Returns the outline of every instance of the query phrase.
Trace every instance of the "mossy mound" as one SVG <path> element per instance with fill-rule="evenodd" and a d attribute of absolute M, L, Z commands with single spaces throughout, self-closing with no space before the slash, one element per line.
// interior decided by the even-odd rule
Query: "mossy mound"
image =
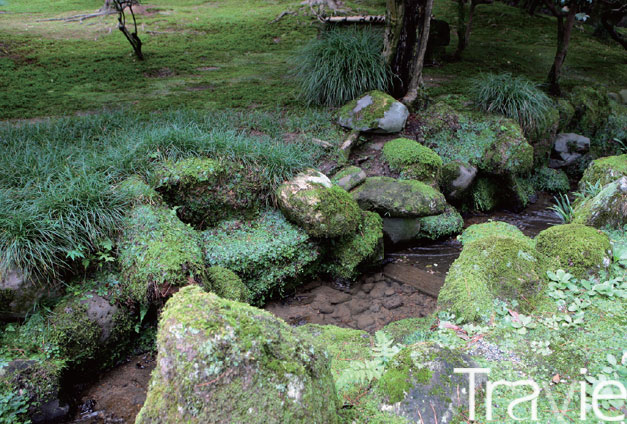
<path fill-rule="evenodd" d="M 273 292 L 280 291 L 289 283 L 299 278 L 318 257 L 318 250 L 304 231 L 286 221 L 279 211 L 265 211 L 253 220 L 240 220 L 224 221 L 217 226 L 202 233 L 201 238 L 204 251 L 204 256 L 207 266 L 221 266 L 235 272 L 242 280 L 250 292 L 250 301 L 261 303 L 267 295 Z"/>
<path fill-rule="evenodd" d="M 248 302 L 250 298 L 250 292 L 239 277 L 232 271 L 226 268 L 218 266 L 214 266 L 207 269 L 207 280 L 204 287 L 207 291 L 211 291 L 217 295 L 226 299 L 242 302 Z"/>
<path fill-rule="evenodd" d="M 163 201 L 160 195 L 156 191 L 156 190 L 147 184 L 141 176 L 134 175 L 125 179 L 118 185 L 117 190 L 119 191 L 135 205 L 144 204 L 158 204 Z"/>
<path fill-rule="evenodd" d="M 431 240 L 435 240 L 454 235 L 459 233 L 462 231 L 464 222 L 462 217 L 454 207 L 448 206 L 442 214 L 419 218 L 420 228 L 418 238 L 421 238 Z"/>
<path fill-rule="evenodd" d="M 399 138 L 387 142 L 383 149 L 383 157 L 389 165 L 391 169 L 400 172 L 405 179 L 413 179 L 428 182 L 436 182 L 439 180 L 442 166 L 442 160 L 437 153 L 427 147 L 422 145 L 416 141 L 404 138 Z"/>
<path fill-rule="evenodd" d="M 453 263 L 438 297 L 438 306 L 451 311 L 467 321 L 474 321 L 492 316 L 495 299 L 508 300 L 516 299 L 524 312 L 532 310 L 537 300 L 543 293 L 545 275 L 549 261 L 534 249 L 533 242 L 518 236 L 514 237 L 489 235 L 466 243 L 459 258 Z"/>
<path fill-rule="evenodd" d="M 532 169 L 534 161 L 533 154 L 533 147 L 528 144 L 522 130 L 517 122 L 509 119 L 505 119 L 493 123 L 493 130 L 495 133 L 495 140 L 483 156 L 478 166 L 480 170 L 486 173 L 498 175 L 513 175 L 527 172 Z"/>
<path fill-rule="evenodd" d="M 199 287 L 191 286 L 181 290 L 167 303 L 160 320 L 158 338 L 158 355 L 160 359 L 152 377 L 146 401 L 136 420 L 137 424 L 182 422 L 191 423 L 223 423 L 227 422 L 266 423 L 338 423 L 337 410 L 339 405 L 327 354 L 308 337 L 289 326 L 269 313 L 242 303 L 226 300 L 202 291 Z"/>
<path fill-rule="evenodd" d="M 458 351 L 442 347 L 432 343 L 416 343 L 403 349 L 394 356 L 376 386 L 376 392 L 385 400 L 382 408 L 415 423 L 423 422 L 423 416 L 436 416 L 438 421 L 442 423 L 458 422 L 462 412 L 468 405 L 467 397 L 459 396 L 459 387 L 468 387 L 467 377 L 463 374 L 453 372 L 457 368 L 471 368 L 476 366 L 469 356 Z M 479 379 L 475 384 L 480 385 L 484 379 Z M 425 422 L 437 422 L 433 419 Z"/>
<path fill-rule="evenodd" d="M 583 277 L 592 272 L 596 272 L 609 264 L 609 252 L 611 248 L 608 236 L 604 233 L 594 228 L 579 224 L 565 224 L 551 227 L 539 233 L 535 239 L 538 252 L 556 260 L 558 267 L 565 269 L 577 278 Z"/>
<path fill-rule="evenodd" d="M 571 188 L 567 174 L 562 169 L 554 169 L 546 167 L 541 168 L 537 169 L 531 178 L 531 182 L 536 190 L 541 191 L 546 191 L 554 193 L 565 193 Z"/>
<path fill-rule="evenodd" d="M 627 176 L 627 154 L 612 156 L 597 159 L 592 162 L 585 171 L 579 183 L 579 189 L 585 189 L 587 184 L 604 186 L 614 181 L 623 176 Z"/>
<path fill-rule="evenodd" d="M 593 198 L 586 199 L 575 207 L 573 223 L 577 223 L 599 228 L 609 227 L 614 228 L 621 228 L 627 224 L 627 177 L 623 177 L 607 185 Z"/>
<path fill-rule="evenodd" d="M 348 193 L 340 187 L 332 185 L 330 180 L 326 176 L 315 170 L 311 169 L 297 175 L 291 180 L 281 185 L 277 191 L 277 200 L 282 211 L 288 219 L 304 229 L 309 235 L 319 238 L 333 238 L 348 235 L 353 233 L 361 221 L 361 211 L 358 205 Z"/>
<path fill-rule="evenodd" d="M 178 219 L 173 211 L 161 206 L 142 205 L 132 209 L 125 221 L 119 246 L 119 258 L 125 295 L 134 301 L 146 303 L 161 298 L 168 293 L 170 288 L 189 284 L 190 279 L 201 284 L 204 279 L 204 262 L 198 233 Z"/>
<path fill-rule="evenodd" d="M 329 253 L 327 259 L 323 260 L 322 270 L 335 277 L 350 279 L 357 277 L 359 273 L 359 265 L 373 265 L 379 263 L 383 260 L 383 221 L 377 213 L 365 211 L 363 217 L 363 221 L 354 235 L 346 236 L 332 242 L 331 246 L 328 247 Z"/>
<path fill-rule="evenodd" d="M 488 237 L 503 237 L 516 238 L 528 242 L 532 242 L 532 240 L 524 235 L 520 229 L 513 225 L 502 221 L 490 221 L 485 223 L 470 225 L 457 239 L 464 245 Z"/>
<path fill-rule="evenodd" d="M 351 192 L 360 207 L 366 210 L 375 211 L 385 217 L 417 217 L 434 215 L 444 213 L 446 206 L 446 201 L 443 195 L 435 189 L 421 182 L 413 180 L 398 180 L 387 177 L 370 177 L 361 185 Z"/>
<path fill-rule="evenodd" d="M 166 161 L 156 175 L 157 189 L 169 205 L 178 207 L 176 212 L 184 222 L 203 228 L 214 225 L 221 220 L 230 218 L 237 215 L 254 214 L 259 207 L 264 197 L 268 195 L 260 172 L 240 164 L 224 162 L 212 159 L 195 157 L 174 162 Z"/>
<path fill-rule="evenodd" d="M 572 121 L 575 130 L 589 137 L 593 136 L 607 121 L 610 111 L 610 105 L 609 98 L 606 91 L 602 89 L 585 86 L 576 86 L 570 94 L 569 100 L 574 109 L 574 115 Z"/>

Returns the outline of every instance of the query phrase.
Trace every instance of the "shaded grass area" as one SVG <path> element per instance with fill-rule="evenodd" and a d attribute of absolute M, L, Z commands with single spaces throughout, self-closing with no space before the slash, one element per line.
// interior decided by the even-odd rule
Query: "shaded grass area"
<path fill-rule="evenodd" d="M 129 174 L 140 174 L 149 180 L 155 164 L 165 159 L 177 159 L 195 155 L 215 157 L 249 166 L 262 172 L 267 190 L 272 190 L 282 181 L 303 168 L 316 165 L 323 153 L 323 149 L 310 140 L 315 137 L 338 143 L 341 138 L 327 114 L 315 111 L 294 115 L 278 112 L 249 112 L 225 111 L 210 113 L 183 111 L 147 114 L 123 111 L 83 117 L 67 118 L 23 125 L 0 124 L 0 144 L 3 152 L 0 163 L 0 274 L 15 268 L 47 278 L 59 270 L 72 266 L 72 251 L 89 253 L 103 237 L 111 235 L 117 227 L 129 200 L 114 186 Z"/>
<path fill-rule="evenodd" d="M 310 17 L 288 15 L 277 23 L 269 23 L 282 11 L 299 7 L 296 1 L 227 0 L 208 2 L 197 0 L 158 1 L 144 2 L 149 12 L 139 17 L 146 62 L 136 61 L 130 47 L 116 27 L 116 16 L 111 16 L 73 23 L 40 20 L 95 11 L 100 3 L 86 0 L 63 0 L 55 2 L 10 0 L 1 9 L 0 17 L 0 119 L 31 118 L 130 105 L 140 110 L 188 107 L 197 109 L 276 107 L 303 108 L 303 102 L 298 99 L 296 82 L 289 76 L 291 56 L 317 34 L 318 28 Z M 530 17 L 520 10 L 499 3 L 479 6 L 470 45 L 464 54 L 463 61 L 427 69 L 426 74 L 439 80 L 439 85 L 431 90 L 433 94 L 465 92 L 469 78 L 480 72 L 509 72 L 515 75 L 523 74 L 537 82 L 543 82 L 551 65 L 555 50 L 555 19 L 546 16 Z M 601 42 L 591 36 L 591 28 L 584 26 L 576 29 L 564 70 L 564 84 L 567 88 L 580 83 L 598 83 L 612 90 L 623 88 L 620 84 L 627 79 L 624 50 L 615 44 Z M 455 45 L 456 1 L 444 0 L 435 3 L 435 15 L 452 24 L 451 53 Z M 347 2 L 355 13 L 383 13 L 386 3 L 380 0 L 356 0 Z"/>

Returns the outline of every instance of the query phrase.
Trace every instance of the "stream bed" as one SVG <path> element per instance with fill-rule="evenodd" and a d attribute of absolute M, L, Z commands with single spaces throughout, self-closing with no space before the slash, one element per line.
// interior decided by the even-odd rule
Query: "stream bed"
<path fill-rule="evenodd" d="M 437 289 L 443 284 L 448 270 L 461 251 L 461 244 L 454 238 L 409 247 L 386 254 L 385 266 L 363 276 L 351 284 L 325 281 L 314 281 L 299 287 L 285 298 L 271 301 L 264 308 L 293 325 L 302 325 L 307 323 L 330 324 L 374 332 L 391 322 L 406 318 L 426 316 L 436 308 Z M 75 413 L 69 424 L 122 424 L 133 423 L 145 399 L 151 371 L 156 366 L 156 359 L 151 353 L 128 358 L 126 362 L 99 376 L 96 380 L 76 386 Z M 531 238 L 548 227 L 561 223 L 554 213 L 548 209 L 552 203 L 551 196 L 540 195 L 538 200 L 520 213 L 501 211 L 465 217 L 465 227 L 491 220 L 504 221 L 516 226 Z"/>

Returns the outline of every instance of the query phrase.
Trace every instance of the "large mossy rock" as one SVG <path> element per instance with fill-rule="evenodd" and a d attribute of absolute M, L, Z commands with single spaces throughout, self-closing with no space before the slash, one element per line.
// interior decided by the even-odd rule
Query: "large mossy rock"
<path fill-rule="evenodd" d="M 500 221 L 490 221 L 484 223 L 471 225 L 464 230 L 462 234 L 458 236 L 458 240 L 464 245 L 487 237 L 504 237 L 517 238 L 531 244 L 533 241 L 524 235 L 522 231 L 515 226 L 506 222 Z"/>
<path fill-rule="evenodd" d="M 454 372 L 455 368 L 478 368 L 477 364 L 466 354 L 430 343 L 423 342 L 407 346 L 394 356 L 375 388 L 384 401 L 381 409 L 405 418 L 411 423 L 440 424 L 461 422 L 462 412 L 468 409 L 468 375 Z M 475 382 L 477 388 L 486 378 L 477 378 Z"/>
<path fill-rule="evenodd" d="M 574 109 L 574 115 L 572 119 L 575 129 L 588 136 L 593 136 L 607 121 L 610 111 L 610 105 L 609 98 L 605 90 L 586 86 L 578 86 L 573 89 L 569 96 L 569 100 Z"/>
<path fill-rule="evenodd" d="M 319 238 L 333 238 L 348 235 L 353 233 L 361 221 L 361 212 L 358 205 L 346 191 L 339 187 L 332 184 L 326 176 L 315 170 L 311 169 L 297 175 L 293 179 L 282 184 L 277 190 L 277 198 L 279 206 L 287 218 L 305 230 L 309 235 Z"/>
<path fill-rule="evenodd" d="M 573 223 L 578 223 L 601 229 L 605 227 L 620 228 L 627 224 L 627 177 L 622 177 L 614 182 L 606 185 L 597 195 L 578 204 L 575 209 Z"/>
<path fill-rule="evenodd" d="M 399 138 L 387 142 L 384 146 L 383 151 L 383 157 L 392 170 L 399 172 L 404 179 L 412 179 L 421 181 L 432 184 L 436 184 L 440 178 L 442 164 L 442 160 L 437 153 L 427 147 L 422 145 L 414 140 L 403 138 Z"/>
<path fill-rule="evenodd" d="M 576 277 L 580 278 L 606 267 L 610 262 L 611 247 L 608 235 L 594 228 L 579 224 L 565 224 L 551 227 L 539 233 L 535 239 L 538 252 L 556 260 L 556 266 L 565 269 Z"/>
<path fill-rule="evenodd" d="M 238 276 L 232 271 L 226 268 L 219 266 L 212 266 L 207 269 L 207 280 L 204 288 L 208 291 L 210 291 L 223 298 L 236 301 L 248 303 L 250 298 L 250 292 L 246 286 Z"/>
<path fill-rule="evenodd" d="M 605 157 L 594 160 L 585 171 L 579 183 L 579 189 L 585 189 L 588 184 L 593 185 L 600 184 L 598 185 L 603 186 L 614 181 L 619 178 L 627 176 L 627 154 Z"/>
<path fill-rule="evenodd" d="M 494 129 L 496 135 L 494 141 L 484 154 L 479 165 L 479 169 L 487 173 L 497 175 L 512 175 L 524 173 L 531 170 L 534 162 L 533 155 L 533 147 L 528 144 L 523 132 L 518 123 L 512 120 L 505 120 L 500 122 L 498 128 Z"/>
<path fill-rule="evenodd" d="M 240 277 L 250 292 L 250 301 L 260 303 L 271 293 L 280 291 L 288 284 L 299 278 L 318 257 L 318 250 L 304 230 L 288 222 L 279 211 L 265 211 L 253 220 L 237 220 L 225 221 L 201 234 L 205 262 L 208 267 L 219 266 L 230 269 Z"/>
<path fill-rule="evenodd" d="M 262 174 L 239 164 L 198 157 L 176 161 L 166 161 L 157 172 L 157 191 L 161 193 L 165 201 L 173 207 L 177 206 L 177 213 L 184 222 L 193 224 L 202 228 L 214 225 L 221 220 L 230 218 L 237 215 L 254 214 L 260 205 L 264 194 L 264 185 Z"/>
<path fill-rule="evenodd" d="M 549 263 L 548 259 L 536 251 L 532 240 L 520 236 L 490 235 L 465 243 L 461 254 L 451 267 L 438 297 L 438 304 L 441 308 L 449 310 L 465 320 L 474 321 L 491 316 L 494 310 L 494 299 L 500 299 L 506 301 L 517 300 L 522 310 L 526 312 L 533 309 L 537 300 L 542 296 L 545 276 Z"/>
<path fill-rule="evenodd" d="M 223 299 L 211 293 L 205 293 L 198 287 L 189 286 L 181 290 L 167 303 L 160 320 L 158 336 L 158 362 L 151 381 L 146 401 L 136 420 L 137 424 L 158 423 L 277 423 L 338 423 L 337 409 L 339 405 L 327 354 L 308 337 L 267 312 L 244 304 Z"/>
<path fill-rule="evenodd" d="M 338 113 L 338 123 L 342 126 L 354 130 L 367 132 L 390 133 L 396 133 L 402 131 L 409 114 L 409 112 L 406 106 L 392 97 L 380 91 L 371 91 L 343 106 Z"/>
<path fill-rule="evenodd" d="M 447 205 L 444 196 L 437 190 L 421 182 L 413 180 L 398 180 L 387 177 L 370 177 L 361 185 L 351 192 L 360 207 L 366 210 L 375 211 L 385 217 L 420 217 L 440 214 L 444 212 Z"/>
<path fill-rule="evenodd" d="M 133 301 L 145 303 L 158 300 L 169 293 L 171 287 L 185 286 L 191 282 L 204 283 L 204 264 L 202 250 L 199 243 L 199 234 L 193 229 L 179 220 L 172 210 L 156 205 L 141 205 L 132 209 L 124 222 L 119 247 L 119 258 L 125 295 Z"/>

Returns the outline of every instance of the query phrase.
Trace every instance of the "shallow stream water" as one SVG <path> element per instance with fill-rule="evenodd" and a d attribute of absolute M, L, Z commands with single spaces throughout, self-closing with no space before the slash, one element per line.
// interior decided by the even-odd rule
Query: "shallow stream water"
<path fill-rule="evenodd" d="M 455 238 L 422 244 L 386 253 L 386 266 L 365 275 L 350 285 L 326 281 L 314 281 L 301 287 L 285 298 L 269 302 L 264 308 L 295 326 L 308 323 L 327 324 L 360 329 L 373 332 L 392 322 L 405 318 L 426 316 L 436 308 L 437 288 L 442 286 L 449 267 L 461 252 L 461 244 Z M 155 358 L 149 354 L 134 357 L 102 375 L 95 381 L 77 387 L 76 406 L 74 416 L 68 423 L 80 424 L 120 424 L 133 423 L 145 399 L 150 373 L 155 366 Z M 501 211 L 465 217 L 465 227 L 490 220 L 504 221 L 516 226 L 529 236 L 535 236 L 541 231 L 560 222 L 553 212 L 547 208 L 552 204 L 551 197 L 545 195 L 520 213 Z"/>

